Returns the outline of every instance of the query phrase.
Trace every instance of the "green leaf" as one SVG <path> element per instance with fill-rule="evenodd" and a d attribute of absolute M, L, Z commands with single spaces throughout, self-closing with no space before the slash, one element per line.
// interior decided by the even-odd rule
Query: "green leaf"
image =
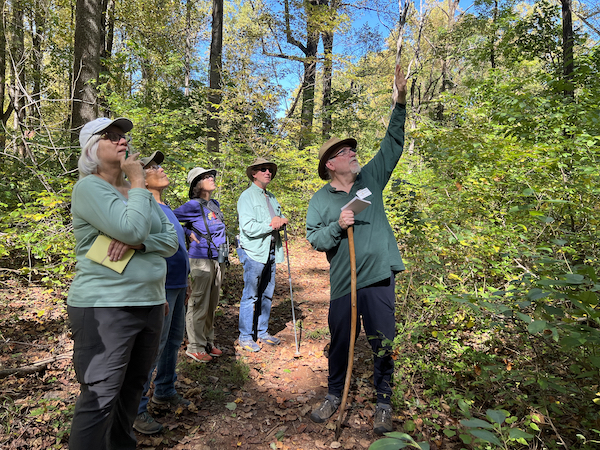
<path fill-rule="evenodd" d="M 466 419 L 460 420 L 461 425 L 462 425 L 469 428 L 477 428 L 475 427 L 483 428 L 492 429 L 493 425 L 484 420 L 475 418 L 471 419 Z"/>
<path fill-rule="evenodd" d="M 422 450 L 430 450 L 430 446 L 428 442 L 420 442 L 417 444 L 421 449 Z"/>
<path fill-rule="evenodd" d="M 532 439 L 534 436 L 521 430 L 517 428 L 512 428 L 509 430 L 509 434 L 510 438 L 514 439 L 518 439 L 522 438 L 528 440 Z"/>
<path fill-rule="evenodd" d="M 544 331 L 547 327 L 548 325 L 546 321 L 544 320 L 535 320 L 528 325 L 528 329 L 529 333 L 534 334 Z"/>
<path fill-rule="evenodd" d="M 472 430 L 468 430 L 472 435 L 487 442 L 497 445 L 501 447 L 502 447 L 502 444 L 500 440 L 492 433 L 486 430 L 476 429 Z"/>
<path fill-rule="evenodd" d="M 472 436 L 467 434 L 460 434 L 459 437 L 462 441 L 465 444 L 470 445 L 473 440 Z"/>
<path fill-rule="evenodd" d="M 388 438 L 384 438 L 374 442 L 370 445 L 368 450 L 396 450 L 404 448 L 411 444 L 409 444 L 403 441 L 396 439 Z"/>
<path fill-rule="evenodd" d="M 545 291 L 544 291 L 538 288 L 533 288 L 535 289 L 532 289 L 528 292 L 527 297 L 532 300 L 537 300 L 548 296 L 552 293 Z"/>
<path fill-rule="evenodd" d="M 532 318 L 529 316 L 525 314 L 518 312 L 516 312 L 516 315 L 522 320 L 527 323 L 531 323 L 532 322 Z"/>
<path fill-rule="evenodd" d="M 393 438 L 407 441 L 411 443 L 416 443 L 416 442 L 409 434 L 401 432 L 389 432 L 391 433 L 386 433 L 386 436 L 389 437 Z"/>
<path fill-rule="evenodd" d="M 508 415 L 504 412 L 505 411 L 488 409 L 486 412 L 486 416 L 492 421 L 498 424 L 502 424 L 506 419 Z"/>
<path fill-rule="evenodd" d="M 598 368 L 600 368 L 600 357 L 596 356 L 589 356 L 589 359 L 592 365 Z"/>
<path fill-rule="evenodd" d="M 414 421 L 410 420 L 408 420 L 404 423 L 403 427 L 405 431 L 410 432 L 414 431 L 416 429 L 416 425 Z"/>
<path fill-rule="evenodd" d="M 230 411 L 234 411 L 237 407 L 237 404 L 234 402 L 230 402 L 226 404 L 226 408 L 230 410 Z"/>
<path fill-rule="evenodd" d="M 565 245 L 568 241 L 560 239 L 551 239 L 550 243 L 551 242 L 557 245 L 561 246 Z"/>
<path fill-rule="evenodd" d="M 565 280 L 570 284 L 582 284 L 584 279 L 584 276 L 579 274 L 566 274 L 565 276 Z"/>
<path fill-rule="evenodd" d="M 582 303 L 586 305 L 595 306 L 598 302 L 598 298 L 596 293 L 590 291 L 586 291 L 578 294 L 577 297 Z"/>

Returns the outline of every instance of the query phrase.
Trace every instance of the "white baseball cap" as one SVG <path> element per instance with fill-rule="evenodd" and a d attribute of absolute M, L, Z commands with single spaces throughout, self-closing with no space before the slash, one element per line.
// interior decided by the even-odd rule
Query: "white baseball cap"
<path fill-rule="evenodd" d="M 132 121 L 126 118 L 119 118 L 112 120 L 105 117 L 101 117 L 86 123 L 81 130 L 79 134 L 79 139 L 81 147 L 84 148 L 87 143 L 92 136 L 101 132 L 112 125 L 114 125 L 119 128 L 125 133 L 129 132 L 133 127 Z"/>

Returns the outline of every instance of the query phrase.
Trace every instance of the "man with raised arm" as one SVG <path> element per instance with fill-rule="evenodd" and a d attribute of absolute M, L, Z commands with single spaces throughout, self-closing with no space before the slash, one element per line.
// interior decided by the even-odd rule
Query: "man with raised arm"
<path fill-rule="evenodd" d="M 402 69 L 398 65 L 395 70 L 396 102 L 385 136 L 377 153 L 362 169 L 356 158 L 357 141 L 352 138 L 343 139 L 331 138 L 320 148 L 318 172 L 321 178 L 330 182 L 316 192 L 309 203 L 306 223 L 308 240 L 316 250 L 325 252 L 330 265 L 330 306 L 328 319 L 331 337 L 329 361 L 328 393 L 324 400 L 311 414 L 311 421 L 323 423 L 332 416 L 340 405 L 347 369 L 351 332 L 351 274 L 347 228 L 353 225 L 356 259 L 357 285 L 357 336 L 360 329 L 360 316 L 374 354 L 374 384 L 378 395 L 374 419 L 374 432 L 380 434 L 393 431 L 391 401 L 394 364 L 391 344 L 395 335 L 395 289 L 394 276 L 404 268 L 395 237 L 386 217 L 383 200 L 383 191 L 403 151 L 406 110 L 406 82 Z M 341 209 L 355 197 L 368 200 L 371 204 L 355 216 L 352 209 Z"/>

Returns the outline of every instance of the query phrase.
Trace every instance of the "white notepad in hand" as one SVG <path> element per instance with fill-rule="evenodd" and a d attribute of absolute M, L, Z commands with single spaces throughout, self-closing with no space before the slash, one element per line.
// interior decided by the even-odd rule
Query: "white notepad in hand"
<path fill-rule="evenodd" d="M 355 215 L 356 215 L 362 211 L 371 204 L 371 202 L 367 200 L 359 198 L 360 197 L 354 197 L 353 199 L 341 208 L 342 211 L 348 209 L 352 210 L 354 214 Z"/>

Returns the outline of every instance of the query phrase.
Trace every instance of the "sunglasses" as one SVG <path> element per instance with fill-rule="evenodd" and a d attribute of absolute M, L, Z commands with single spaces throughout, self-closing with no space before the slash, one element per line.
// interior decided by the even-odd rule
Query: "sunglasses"
<path fill-rule="evenodd" d="M 215 175 L 211 174 L 207 174 L 209 175 L 205 175 L 201 177 L 199 181 L 200 181 L 212 178 L 213 179 L 215 179 Z"/>
<path fill-rule="evenodd" d="M 267 171 L 267 170 L 271 173 L 273 173 L 271 169 L 268 167 L 262 167 L 256 170 L 262 172 L 263 172 L 263 173 Z"/>
<path fill-rule="evenodd" d="M 355 148 L 347 148 L 340 150 L 340 151 L 330 158 L 329 158 L 330 160 L 335 158 L 339 156 L 344 156 L 350 154 L 350 152 L 354 152 L 356 155 L 357 151 Z"/>
<path fill-rule="evenodd" d="M 125 139 L 128 144 L 131 140 L 130 136 L 123 134 L 122 134 L 115 132 L 105 132 L 101 134 L 100 135 L 101 139 L 109 140 L 113 143 L 118 143 L 122 140 L 120 139 Z"/>
<path fill-rule="evenodd" d="M 155 164 L 152 165 L 144 168 L 147 170 L 157 171 L 162 168 L 160 167 L 162 166 Z"/>

